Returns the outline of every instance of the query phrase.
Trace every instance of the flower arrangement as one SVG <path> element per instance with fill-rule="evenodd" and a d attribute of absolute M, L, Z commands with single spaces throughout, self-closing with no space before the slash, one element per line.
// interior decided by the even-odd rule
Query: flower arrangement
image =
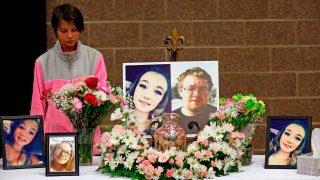
<path fill-rule="evenodd" d="M 42 98 L 49 99 L 52 103 L 56 107 L 67 115 L 75 128 L 95 128 L 100 125 L 104 117 L 106 117 L 107 113 L 115 110 L 120 111 L 126 105 L 126 101 L 123 97 L 123 92 L 121 88 L 116 84 L 113 88 L 108 81 L 105 85 L 98 85 L 99 80 L 98 77 L 91 76 L 82 81 L 75 83 L 70 83 L 65 85 L 59 90 L 53 93 L 50 88 L 43 92 Z"/>
<path fill-rule="evenodd" d="M 265 105 L 263 101 L 261 100 L 257 100 L 257 99 L 253 94 L 243 95 L 240 93 L 233 95 L 232 98 L 220 98 L 219 103 L 219 110 L 215 113 L 211 114 L 210 118 L 212 122 L 226 122 L 230 123 L 234 126 L 236 131 L 242 131 L 249 125 L 255 124 L 261 122 L 262 120 L 262 116 L 264 115 L 265 111 Z"/>
<path fill-rule="evenodd" d="M 195 179 L 212 178 L 216 176 L 222 176 L 230 173 L 239 171 L 241 165 L 240 160 L 243 150 L 246 145 L 244 134 L 234 131 L 234 127 L 229 123 L 211 123 L 198 133 L 197 140 L 190 144 L 185 151 L 177 151 L 174 147 L 163 152 L 158 151 L 150 146 L 145 138 L 145 133 L 138 130 L 134 124 L 134 120 L 128 120 L 131 122 L 130 126 L 126 125 L 117 125 L 109 132 L 105 132 L 102 136 L 102 142 L 99 147 L 102 156 L 99 167 L 96 171 L 102 171 L 102 173 L 109 173 L 113 176 L 126 176 L 135 179 Z"/>
<path fill-rule="evenodd" d="M 78 140 L 79 144 L 79 158 L 81 164 L 86 164 L 86 162 L 92 163 L 92 146 L 93 136 L 95 128 L 101 125 L 102 121 L 109 112 L 114 112 L 111 120 L 118 120 L 125 119 L 125 116 L 129 116 L 130 112 L 126 110 L 127 98 L 124 97 L 122 89 L 117 85 L 111 86 L 109 81 L 104 84 L 98 85 L 99 80 L 98 77 L 90 76 L 83 81 L 79 81 L 78 83 L 70 83 L 65 85 L 56 92 L 52 92 L 50 88 L 42 93 L 42 98 L 49 101 L 68 116 L 73 126 L 79 134 Z"/>
<path fill-rule="evenodd" d="M 265 112 L 265 105 L 262 100 L 258 100 L 253 94 L 243 95 L 239 93 L 232 96 L 232 98 L 220 98 L 219 106 L 219 110 L 215 113 L 211 114 L 210 118 L 211 122 L 216 122 L 220 124 L 223 123 L 230 123 L 234 126 L 235 130 L 241 132 L 245 134 L 245 140 L 248 145 L 245 150 L 243 156 L 242 154 L 241 161 L 242 165 L 250 165 L 253 152 L 253 148 L 251 144 L 251 139 L 254 134 L 257 123 L 262 122 L 262 117 Z"/>

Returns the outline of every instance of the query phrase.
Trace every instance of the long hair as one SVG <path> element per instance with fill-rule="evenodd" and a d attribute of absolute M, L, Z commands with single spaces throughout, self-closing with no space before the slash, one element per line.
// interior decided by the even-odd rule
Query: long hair
<path fill-rule="evenodd" d="M 273 155 L 271 154 L 277 153 L 280 149 L 280 141 L 281 137 L 285 130 L 289 125 L 294 124 L 301 126 L 304 130 L 305 134 L 305 136 L 302 141 L 296 149 L 290 153 L 289 160 L 290 158 L 289 162 L 291 161 L 295 161 L 297 155 L 300 155 L 304 148 L 308 137 L 307 136 L 307 129 L 304 124 L 300 121 L 293 121 L 283 126 L 281 130 L 270 142 L 269 145 L 269 156 Z"/>
<path fill-rule="evenodd" d="M 72 143 L 66 140 L 62 140 L 60 143 L 56 143 L 53 147 L 51 151 L 52 152 L 50 156 L 51 165 L 54 164 L 54 157 L 56 149 L 61 146 L 61 144 L 65 143 L 69 145 L 71 147 L 71 151 L 70 156 L 68 160 L 64 166 L 65 166 L 64 169 L 66 171 L 73 171 L 74 169 L 74 148 Z"/>
<path fill-rule="evenodd" d="M 128 88 L 128 93 L 132 98 L 134 94 L 136 88 L 139 83 L 140 79 L 145 73 L 150 72 L 154 72 L 160 74 L 165 77 L 167 85 L 168 88 L 159 104 L 157 106 L 154 110 L 150 111 L 149 115 L 149 119 L 153 118 L 153 115 L 157 115 L 162 113 L 166 109 L 170 96 L 170 79 L 168 73 L 163 69 L 157 66 L 153 66 L 145 69 L 136 76 L 136 77 L 132 84 L 131 82 L 129 89 Z"/>
<path fill-rule="evenodd" d="M 26 145 L 22 148 L 22 152 L 23 152 L 30 155 L 42 155 L 42 151 L 41 147 L 43 146 L 43 142 L 41 136 L 41 130 L 39 126 L 40 122 L 39 123 L 39 119 L 24 119 L 22 120 L 14 120 L 10 127 L 10 133 L 5 135 L 5 143 L 8 144 L 13 144 L 14 142 L 14 132 L 18 126 L 19 125 L 25 121 L 28 120 L 32 120 L 36 122 L 39 128 L 33 139 L 30 143 Z"/>

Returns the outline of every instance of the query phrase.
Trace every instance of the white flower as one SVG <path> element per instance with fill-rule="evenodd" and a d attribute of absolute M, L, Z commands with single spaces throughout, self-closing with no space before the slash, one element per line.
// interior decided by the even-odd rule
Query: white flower
<path fill-rule="evenodd" d="M 176 179 L 184 179 L 185 175 L 183 170 L 181 169 L 175 169 L 173 173 L 173 177 Z"/>
<path fill-rule="evenodd" d="M 198 149 L 199 151 L 199 146 L 197 142 L 194 142 L 190 144 L 189 145 L 187 148 L 187 152 L 192 152 L 193 153 L 197 151 Z"/>
<path fill-rule="evenodd" d="M 107 100 L 107 96 L 106 93 L 105 93 L 102 91 L 96 91 L 92 93 L 96 96 L 96 98 L 101 101 L 106 101 Z"/>
<path fill-rule="evenodd" d="M 190 166 L 190 169 L 197 169 L 199 166 L 199 162 L 197 161 L 198 160 L 193 157 L 189 157 L 191 158 L 187 158 L 187 162 Z"/>
<path fill-rule="evenodd" d="M 140 163 L 141 164 L 138 164 L 137 168 L 137 172 L 143 175 L 145 174 L 145 166 Z"/>

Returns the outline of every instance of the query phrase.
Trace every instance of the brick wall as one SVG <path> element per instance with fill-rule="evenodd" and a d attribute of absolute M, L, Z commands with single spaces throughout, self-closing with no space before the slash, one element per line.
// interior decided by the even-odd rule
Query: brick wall
<path fill-rule="evenodd" d="M 47 21 L 48 49 L 56 40 L 50 25 L 51 12 L 56 5 L 66 2 L 76 5 L 83 13 L 85 20 L 85 29 L 81 38 L 82 42 L 97 49 L 103 53 L 108 72 L 108 79 L 113 83 L 122 84 L 122 62 L 169 61 L 170 54 L 166 49 L 162 39 L 169 34 L 174 26 L 180 35 L 184 36 L 187 41 L 183 49 L 179 54 L 181 61 L 196 60 L 219 60 L 220 92 L 220 97 L 229 97 L 238 92 L 246 94 L 253 93 L 266 102 L 267 111 L 263 123 L 258 125 L 255 137 L 253 139 L 255 154 L 265 154 L 266 115 L 311 115 L 313 119 L 313 127 L 320 127 L 320 0 L 314 0 L 182 0 L 48 0 L 47 5 Z"/>

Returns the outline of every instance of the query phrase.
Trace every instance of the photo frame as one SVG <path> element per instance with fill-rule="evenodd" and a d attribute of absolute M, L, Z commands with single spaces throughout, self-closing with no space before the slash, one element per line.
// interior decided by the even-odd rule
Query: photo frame
<path fill-rule="evenodd" d="M 138 122 L 138 128 L 140 123 L 141 125 L 140 130 L 143 130 L 148 135 L 154 133 L 157 128 L 161 125 L 161 121 L 156 127 L 154 127 L 148 129 L 145 127 L 149 127 L 144 124 L 146 118 L 141 118 L 142 117 L 148 117 L 147 120 L 152 121 L 158 119 L 163 113 L 174 112 L 180 115 L 179 125 L 186 131 L 189 137 L 193 137 L 209 123 L 209 114 L 217 111 L 219 104 L 219 82 L 218 61 L 211 60 L 213 61 L 190 61 L 168 62 L 153 62 L 131 63 L 123 63 L 123 90 L 132 97 L 133 102 L 131 107 L 135 112 L 136 108 L 140 114 L 138 115 L 142 122 Z M 192 72 L 200 72 L 203 74 L 201 78 L 197 77 L 198 81 L 189 79 L 184 81 L 178 81 L 182 74 L 187 75 Z M 183 113 L 182 108 L 187 107 L 188 103 L 192 104 L 192 115 Z M 186 100 L 188 95 L 193 96 L 191 100 Z M 140 112 L 148 112 L 148 115 L 144 115 Z M 162 95 L 161 99 L 157 99 L 158 95 Z M 148 78 L 148 76 L 152 78 L 141 80 L 141 78 Z M 186 86 L 182 83 L 189 82 Z M 195 112 L 202 112 L 196 115 Z"/>
<path fill-rule="evenodd" d="M 0 116 L 0 127 L 1 143 L 3 155 L 3 169 L 5 170 L 9 169 L 36 168 L 45 167 L 45 153 L 44 136 L 43 123 L 42 116 L 36 116 L 22 115 L 20 116 Z M 20 150 L 15 148 L 20 147 Z"/>
<path fill-rule="evenodd" d="M 265 169 L 297 169 L 297 156 L 311 152 L 311 140 L 312 120 L 312 116 L 267 116 L 266 144 L 265 155 Z"/>
<path fill-rule="evenodd" d="M 46 176 L 79 176 L 79 170 L 78 147 L 78 137 L 77 133 L 46 133 L 46 151 L 47 155 L 46 162 Z"/>

